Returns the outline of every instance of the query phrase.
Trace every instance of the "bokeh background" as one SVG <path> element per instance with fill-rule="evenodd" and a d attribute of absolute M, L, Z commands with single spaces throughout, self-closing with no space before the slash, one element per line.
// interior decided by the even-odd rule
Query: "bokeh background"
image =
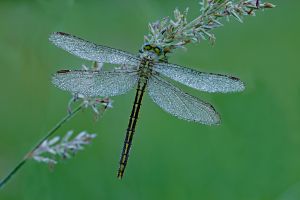
<path fill-rule="evenodd" d="M 245 92 L 237 94 L 205 94 L 186 87 L 181 87 L 186 91 L 213 104 L 222 116 L 222 124 L 215 128 L 179 120 L 164 112 L 147 97 L 144 101 L 131 154 L 124 179 L 120 182 L 116 177 L 119 158 L 134 96 L 134 91 L 114 98 L 114 108 L 106 113 L 101 121 L 95 121 L 92 112 L 88 110 L 80 113 L 71 121 L 59 130 L 59 134 L 65 134 L 67 130 L 96 132 L 98 136 L 93 143 L 73 159 L 59 163 L 51 173 L 46 165 L 30 161 L 0 192 L 0 200 L 30 200 L 41 199 L 45 200 L 114 199 L 150 199 L 264 200 L 300 200 L 300 112 L 299 45 L 299 12 L 300 2 L 295 0 L 284 1 L 272 0 L 279 7 L 275 9 L 258 12 L 256 17 L 247 17 L 243 25 L 233 20 L 215 31 L 217 42 L 213 47 L 207 42 L 203 42 L 199 45 L 190 45 L 187 51 L 178 51 L 172 55 L 169 61 L 204 71 L 230 74 L 241 78 L 246 84 L 247 88 Z M 60 69 L 79 69 L 83 63 L 90 64 L 55 47 L 48 42 L 48 37 L 51 32 L 58 31 L 68 32 L 98 43 L 137 53 L 143 42 L 143 35 L 147 33 L 147 23 L 172 14 L 174 7 L 182 8 L 190 7 L 191 16 L 195 16 L 199 8 L 196 0 L 150 0 L 91 0 L 87 1 L 71 0 L 34 0 L 30 1 L 14 0 L 0 0 L 0 7 L 0 167 L 0 177 L 4 176 L 43 135 L 59 120 L 66 114 L 70 95 L 55 88 L 50 82 L 52 73 Z"/>

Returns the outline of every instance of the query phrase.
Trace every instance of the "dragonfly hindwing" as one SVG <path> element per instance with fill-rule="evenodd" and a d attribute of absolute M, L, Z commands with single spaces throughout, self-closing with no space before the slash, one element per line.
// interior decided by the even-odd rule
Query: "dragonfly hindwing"
<path fill-rule="evenodd" d="M 62 70 L 53 75 L 52 82 L 55 85 L 59 88 L 63 90 L 78 94 L 81 94 L 88 97 L 105 96 L 114 96 L 126 93 L 127 92 L 134 87 L 138 80 L 138 76 L 136 72 L 113 72 L 103 71 L 105 72 L 91 71 L 77 70 L 73 71 L 67 70 Z"/>
<path fill-rule="evenodd" d="M 218 114 L 213 107 L 209 104 L 180 90 L 180 89 L 174 86 L 157 76 L 152 76 L 149 81 L 148 90 L 149 88 L 149 94 L 153 101 L 157 104 L 164 110 L 169 113 L 182 119 L 190 121 L 193 121 L 209 125 L 218 124 L 220 123 L 220 118 Z"/>

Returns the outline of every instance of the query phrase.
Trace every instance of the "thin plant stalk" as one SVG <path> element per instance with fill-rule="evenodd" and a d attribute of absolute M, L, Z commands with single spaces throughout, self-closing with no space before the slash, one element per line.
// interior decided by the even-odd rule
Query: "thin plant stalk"
<path fill-rule="evenodd" d="M 73 117 L 83 108 L 84 108 L 84 102 L 77 107 L 77 108 L 72 111 L 60 121 L 36 144 L 31 151 L 29 151 L 19 163 L 8 173 L 6 177 L 1 180 L 0 185 L 0 189 L 2 189 L 13 176 L 17 172 L 18 172 L 25 163 L 32 157 L 32 153 L 46 140 L 50 137 L 63 125 Z"/>

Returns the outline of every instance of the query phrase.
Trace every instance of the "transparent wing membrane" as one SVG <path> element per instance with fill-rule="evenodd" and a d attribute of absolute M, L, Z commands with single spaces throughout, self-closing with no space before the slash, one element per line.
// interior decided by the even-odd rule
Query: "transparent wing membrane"
<path fill-rule="evenodd" d="M 237 78 L 229 76 L 217 74 L 209 73 L 205 73 L 201 72 L 188 68 L 173 64 L 165 63 L 156 63 L 154 67 L 155 71 L 160 73 L 163 75 L 181 83 L 188 86 L 202 91 L 214 93 L 213 92 L 227 93 L 230 92 L 235 92 L 244 91 L 245 87 L 242 81 Z"/>
<path fill-rule="evenodd" d="M 149 80 L 148 91 L 149 89 L 149 94 L 153 101 L 157 104 L 164 110 L 169 113 L 181 119 L 197 122 L 209 125 L 218 124 L 220 123 L 220 119 L 218 114 L 213 107 L 209 104 L 180 90 L 179 88 L 175 87 L 169 83 L 157 76 L 152 76 Z"/>
<path fill-rule="evenodd" d="M 119 64 L 134 65 L 139 65 L 139 58 L 129 53 L 119 50 L 104 46 L 95 44 L 75 36 L 65 33 L 59 32 L 55 32 L 50 35 L 49 40 L 58 47 L 63 49 L 70 53 L 86 60 L 95 61 L 103 63 Z"/>
<path fill-rule="evenodd" d="M 120 72 L 111 72 L 105 71 L 101 72 L 95 71 L 73 70 L 75 71 L 67 70 L 62 70 L 53 75 L 52 82 L 54 85 L 63 90 L 78 94 L 81 94 L 88 97 L 105 96 L 114 96 L 123 94 L 132 89 L 137 82 L 138 76 L 136 72 L 126 72 L 128 73 Z"/>

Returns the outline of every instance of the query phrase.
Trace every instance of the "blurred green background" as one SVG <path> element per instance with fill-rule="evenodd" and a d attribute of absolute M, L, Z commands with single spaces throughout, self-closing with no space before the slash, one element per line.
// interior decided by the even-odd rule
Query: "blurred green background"
<path fill-rule="evenodd" d="M 300 2 L 295 0 L 283 1 L 271 0 L 278 8 L 257 13 L 257 17 L 247 17 L 242 25 L 234 20 L 215 31 L 217 42 L 213 47 L 207 42 L 203 42 L 199 45 L 190 45 L 187 52 L 179 51 L 172 55 L 170 62 L 193 67 L 200 70 L 209 72 L 226 73 L 240 77 L 246 84 L 247 88 L 245 92 L 237 94 L 206 94 L 182 86 L 184 90 L 213 104 L 222 116 L 222 126 L 210 127 L 179 120 L 164 112 L 147 97 L 144 102 L 124 180 L 120 181 L 116 178 L 119 158 L 135 92 L 113 98 L 115 107 L 106 113 L 103 119 L 97 122 L 90 110 L 82 112 L 58 132 L 64 135 L 67 130 L 96 132 L 98 136 L 93 143 L 73 159 L 59 163 L 51 173 L 46 165 L 31 161 L 18 173 L 0 193 L 0 200 L 30 200 L 41 199 L 45 200 L 110 199 L 195 199 L 218 200 L 300 200 L 300 123 L 299 34 L 299 12 Z M 87 1 L 67 0 L 34 0 L 30 1 L 12 0 L 0 0 L 0 7 L 0 140 L 0 177 L 4 176 L 36 142 L 48 130 L 66 114 L 68 102 L 70 95 L 55 88 L 50 82 L 52 73 L 59 69 L 71 69 L 80 68 L 83 63 L 90 64 L 55 47 L 48 42 L 48 37 L 51 32 L 58 31 L 68 32 L 98 43 L 136 53 L 143 43 L 143 35 L 147 33 L 147 23 L 172 14 L 174 7 L 182 8 L 190 7 L 191 16 L 195 16 L 199 8 L 196 0 L 154 0 L 150 1 L 142 0 L 91 0 Z"/>

